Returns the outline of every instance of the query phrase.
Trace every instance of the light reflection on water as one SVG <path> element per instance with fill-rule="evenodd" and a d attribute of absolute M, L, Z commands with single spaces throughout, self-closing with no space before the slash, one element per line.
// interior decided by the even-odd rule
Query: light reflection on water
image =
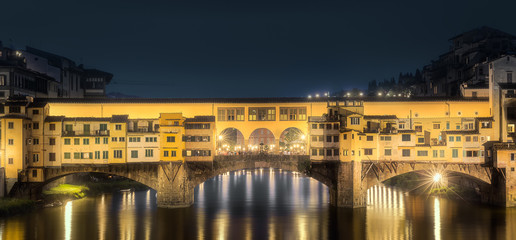
<path fill-rule="evenodd" d="M 297 173 L 271 169 L 257 169 L 237 171 L 220 175 L 198 186 L 195 190 L 195 203 L 191 208 L 181 209 L 160 209 L 156 207 L 156 195 L 154 191 L 132 192 L 124 192 L 83 199 L 67 203 L 61 207 L 41 209 L 28 214 L 0 219 L 0 239 L 469 239 L 512 239 L 516 226 L 516 210 L 492 208 L 453 200 L 412 196 L 398 190 L 381 186 L 375 186 L 368 190 L 367 201 L 367 208 L 355 209 L 341 209 L 330 207 L 328 189 L 323 184 Z"/>

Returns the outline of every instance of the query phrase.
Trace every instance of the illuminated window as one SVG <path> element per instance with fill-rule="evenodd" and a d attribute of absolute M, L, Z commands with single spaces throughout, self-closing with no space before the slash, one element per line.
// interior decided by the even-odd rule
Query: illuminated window
<path fill-rule="evenodd" d="M 402 156 L 405 157 L 409 157 L 410 155 L 410 149 L 402 149 Z"/>
<path fill-rule="evenodd" d="M 114 158 L 122 158 L 122 150 L 114 150 Z"/>
<path fill-rule="evenodd" d="M 392 149 L 384 149 L 384 155 L 387 156 L 391 156 L 392 154 Z"/>
<path fill-rule="evenodd" d="M 458 149 L 452 149 L 452 158 L 458 158 Z"/>
<path fill-rule="evenodd" d="M 364 155 L 372 155 L 373 149 L 364 149 Z"/>
<path fill-rule="evenodd" d="M 14 122 L 8 122 L 8 129 L 14 129 Z"/>
<path fill-rule="evenodd" d="M 163 155 L 164 157 L 168 157 L 169 155 L 169 151 L 165 151 L 163 152 L 164 154 Z"/>
<path fill-rule="evenodd" d="M 373 136 L 367 136 L 366 139 L 368 141 L 373 141 Z M 367 155 L 367 154 L 366 153 L 366 155 Z"/>
<path fill-rule="evenodd" d="M 115 127 L 116 130 L 121 130 L 122 129 L 122 125 L 120 124 L 116 124 Z"/>
<path fill-rule="evenodd" d="M 136 150 L 132 150 L 131 153 L 131 158 L 138 158 L 138 151 Z"/>
<path fill-rule="evenodd" d="M 403 134 L 402 137 L 402 141 L 411 141 L 411 135 L 409 134 Z"/>
<path fill-rule="evenodd" d="M 428 151 L 424 150 L 426 151 L 421 150 L 419 151 L 417 151 L 417 156 L 428 156 Z"/>
<path fill-rule="evenodd" d="M 95 159 L 100 159 L 100 151 L 95 151 Z"/>
<path fill-rule="evenodd" d="M 173 136 L 167 136 L 167 142 L 175 142 L 175 137 Z"/>
<path fill-rule="evenodd" d="M 360 118 L 358 117 L 351 117 L 350 120 L 350 124 L 353 125 L 360 125 Z"/>
<path fill-rule="evenodd" d="M 64 155 L 64 159 L 70 159 L 71 157 L 71 153 L 69 152 L 65 152 Z"/>

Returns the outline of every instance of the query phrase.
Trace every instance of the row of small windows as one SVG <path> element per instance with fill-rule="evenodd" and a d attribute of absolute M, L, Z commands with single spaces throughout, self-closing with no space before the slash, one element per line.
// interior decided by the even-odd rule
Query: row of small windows
<path fill-rule="evenodd" d="M 312 124 L 312 129 L 320 129 L 333 130 L 331 129 L 335 130 L 339 130 L 339 123 L 335 123 L 333 124 Z"/>
<path fill-rule="evenodd" d="M 109 152 L 107 151 L 96 151 L 92 152 L 74 152 L 73 155 L 73 159 L 101 159 L 101 153 L 102 155 L 102 159 L 108 159 L 109 155 Z M 73 153 L 68 152 L 64 152 L 64 159 L 71 159 L 71 154 Z M 116 159 L 119 154 L 121 157 L 121 150 L 114 150 L 113 155 Z"/>
<path fill-rule="evenodd" d="M 210 142 L 210 136 L 184 136 L 183 139 L 184 142 Z"/>
<path fill-rule="evenodd" d="M 248 121 L 276 121 L 276 107 L 249 107 L 248 110 Z M 280 107 L 279 113 L 279 120 L 284 121 L 303 121 L 307 119 L 307 114 L 306 107 Z M 217 121 L 245 121 L 245 108 L 217 108 Z"/>
<path fill-rule="evenodd" d="M 339 136 L 337 135 L 333 136 L 326 136 L 326 142 L 339 142 Z M 324 136 L 312 136 L 311 138 L 312 142 L 323 142 L 324 138 Z"/>
<path fill-rule="evenodd" d="M 325 149 L 311 149 L 311 155 L 314 156 L 339 156 L 339 149 L 326 149 L 326 154 L 324 155 Z M 463 150 L 463 157 L 484 157 L 484 151 L 482 150 Z M 445 150 L 432 150 L 432 158 L 445 158 Z M 429 156 L 427 150 L 417 150 L 416 155 L 420 157 L 424 157 Z M 402 149 L 402 157 L 411 157 L 411 149 Z M 355 156 L 355 150 L 343 150 L 342 152 L 343 156 L 348 156 L 349 153 L 351 156 Z M 452 158 L 458 158 L 459 154 L 459 149 L 452 149 Z M 364 155 L 373 155 L 373 148 L 369 149 L 363 149 Z M 392 156 L 392 149 L 384 149 L 384 156 Z M 514 161 L 516 155 L 512 154 L 511 156 L 511 160 Z M 358 151 L 358 155 L 360 156 L 361 151 Z"/>

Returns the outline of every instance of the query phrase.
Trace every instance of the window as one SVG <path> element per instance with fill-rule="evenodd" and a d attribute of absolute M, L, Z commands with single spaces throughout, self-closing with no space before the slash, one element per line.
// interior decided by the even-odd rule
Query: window
<path fill-rule="evenodd" d="M 326 142 L 332 142 L 332 136 L 327 136 Z"/>
<path fill-rule="evenodd" d="M 112 142 L 117 142 L 118 140 L 118 138 L 116 137 L 112 137 Z"/>
<path fill-rule="evenodd" d="M 384 155 L 387 156 L 391 156 L 392 154 L 392 149 L 384 149 Z"/>
<path fill-rule="evenodd" d="M 512 72 L 507 72 L 507 83 L 512 83 L 513 82 L 512 79 Z"/>
<path fill-rule="evenodd" d="M 423 138 L 418 138 L 418 143 L 424 144 L 425 143 L 425 139 Z"/>
<path fill-rule="evenodd" d="M 360 125 L 360 118 L 358 117 L 351 117 L 350 120 L 350 124 L 353 125 Z"/>
<path fill-rule="evenodd" d="M 64 155 L 64 159 L 71 159 L 71 153 L 69 152 L 65 152 Z"/>
<path fill-rule="evenodd" d="M 218 108 L 217 114 L 218 112 L 217 119 L 219 121 L 244 121 L 244 115 L 245 109 L 243 108 Z"/>
<path fill-rule="evenodd" d="M 313 142 L 317 142 L 317 136 L 313 136 L 311 137 L 312 141 Z"/>
<path fill-rule="evenodd" d="M 373 149 L 364 149 L 364 155 L 372 155 Z"/>
<path fill-rule="evenodd" d="M 145 149 L 145 157 L 153 157 L 153 149 Z"/>
<path fill-rule="evenodd" d="M 343 140 L 347 140 L 347 134 L 343 134 Z"/>
<path fill-rule="evenodd" d="M 125 142 L 125 137 L 119 137 L 119 142 Z"/>
<path fill-rule="evenodd" d="M 185 129 L 210 129 L 210 124 L 187 124 L 189 123 L 185 124 Z"/>
<path fill-rule="evenodd" d="M 74 141 L 74 145 L 80 145 L 80 139 L 79 138 L 75 138 Z"/>
<path fill-rule="evenodd" d="M 8 145 L 14 145 L 14 140 L 12 139 L 8 139 Z"/>
<path fill-rule="evenodd" d="M 319 156 L 324 156 L 324 150 L 323 149 L 319 149 Z"/>
<path fill-rule="evenodd" d="M 332 156 L 332 150 L 331 149 L 327 149 L 326 152 L 326 156 Z"/>
<path fill-rule="evenodd" d="M 510 156 L 511 161 L 515 161 L 516 154 L 515 153 L 511 153 Z"/>
<path fill-rule="evenodd" d="M 167 142 L 175 142 L 175 136 L 167 136 Z"/>
<path fill-rule="evenodd" d="M 403 134 L 402 137 L 402 141 L 411 141 L 411 135 L 407 134 Z"/>
<path fill-rule="evenodd" d="M 326 125 L 322 124 L 319 124 L 319 129 L 324 129 L 324 126 Z"/>
<path fill-rule="evenodd" d="M 334 123 L 333 128 L 335 130 L 339 130 L 339 124 L 338 123 Z"/>
<path fill-rule="evenodd" d="M 460 124 L 457 124 L 456 126 L 456 130 L 460 130 Z"/>
<path fill-rule="evenodd" d="M 172 157 L 176 157 L 176 151 L 170 151 L 171 158 Z"/>
<path fill-rule="evenodd" d="M 312 129 L 317 129 L 317 124 L 312 124 L 311 127 L 312 125 Z"/>
<path fill-rule="evenodd" d="M 339 156 L 339 149 L 334 149 L 333 155 L 335 156 Z"/>
<path fill-rule="evenodd" d="M 9 112 L 12 113 L 21 113 L 21 107 L 19 106 L 10 106 L 9 108 Z"/>
<path fill-rule="evenodd" d="M 428 156 L 428 151 L 424 150 L 425 151 L 421 150 L 419 151 L 417 151 L 417 156 Z"/>
<path fill-rule="evenodd" d="M 39 145 L 39 139 L 38 138 L 34 138 L 33 140 L 33 144 L 35 145 Z"/>
<path fill-rule="evenodd" d="M 33 154 L 33 162 L 39 162 L 39 154 Z"/>
<path fill-rule="evenodd" d="M 367 136 L 366 139 L 368 141 L 373 141 L 373 136 Z"/>
<path fill-rule="evenodd" d="M 49 145 L 55 145 L 55 141 L 56 143 L 55 139 L 56 138 L 49 138 Z"/>
<path fill-rule="evenodd" d="M 446 129 L 449 130 L 450 128 L 450 122 L 446 122 Z"/>
<path fill-rule="evenodd" d="M 456 136 L 455 141 L 457 142 L 461 142 L 461 136 Z"/>
<path fill-rule="evenodd" d="M 337 135 L 338 136 L 333 136 L 333 142 L 339 142 L 339 136 Z"/>
<path fill-rule="evenodd" d="M 433 129 L 440 129 L 440 124 L 434 123 L 433 125 Z"/>
<path fill-rule="evenodd" d="M 405 128 L 405 124 L 401 123 L 400 125 L 399 123 L 399 129 L 404 129 Z"/>
<path fill-rule="evenodd" d="M 105 159 L 108 159 L 108 151 L 103 151 L 103 157 L 101 158 Z"/>
<path fill-rule="evenodd" d="M 164 151 L 163 154 L 164 157 L 168 157 L 169 155 L 169 151 Z"/>
<path fill-rule="evenodd" d="M 439 156 L 440 158 L 444 158 L 445 156 L 445 150 L 439 150 Z"/>
<path fill-rule="evenodd" d="M 52 123 L 53 124 L 49 124 L 49 130 L 51 131 L 55 131 L 55 127 L 56 125 Z"/>
<path fill-rule="evenodd" d="M 433 150 L 433 158 L 437 158 L 438 156 L 438 150 Z"/>
<path fill-rule="evenodd" d="M 317 149 L 311 149 L 311 155 L 313 156 L 317 156 Z"/>
<path fill-rule="evenodd" d="M 332 128 L 332 124 L 326 124 L 326 129 L 331 130 Z"/>
<path fill-rule="evenodd" d="M 122 158 L 122 150 L 114 150 L 114 158 Z"/>
<path fill-rule="evenodd" d="M 481 128 L 492 128 L 492 123 L 490 122 L 482 122 L 481 124 Z"/>
<path fill-rule="evenodd" d="M 147 142 L 157 142 L 157 137 L 146 137 L 145 140 Z"/>
<path fill-rule="evenodd" d="M 452 158 L 458 158 L 458 149 L 452 149 Z"/>
<path fill-rule="evenodd" d="M 478 142 L 478 136 L 473 136 L 472 139 L 473 142 Z"/>
<path fill-rule="evenodd" d="M 106 131 L 107 129 L 107 124 L 100 124 L 100 131 Z"/>
<path fill-rule="evenodd" d="M 465 151 L 465 156 L 468 157 L 478 157 L 478 151 L 476 150 L 473 151 L 469 150 L 467 151 Z"/>
<path fill-rule="evenodd" d="M 422 126 L 420 125 L 416 125 L 415 127 L 415 131 L 418 132 L 422 132 Z"/>
<path fill-rule="evenodd" d="M 50 152 L 49 155 L 49 161 L 56 161 L 56 153 Z"/>
<path fill-rule="evenodd" d="M 255 108 L 249 108 L 249 113 L 248 120 L 251 121 L 275 121 L 276 119 L 276 108 L 268 108 L 262 107 L 264 108 L 253 107 Z"/>
<path fill-rule="evenodd" d="M 95 139 L 95 144 L 100 144 L 100 139 L 101 138 L 97 137 Z"/>
<path fill-rule="evenodd" d="M 410 155 L 410 149 L 402 149 L 402 156 L 405 157 L 409 157 Z"/>
<path fill-rule="evenodd" d="M 78 152 L 74 152 L 74 159 L 80 159 L 81 157 L 81 153 Z"/>
<path fill-rule="evenodd" d="M 14 160 L 13 162 L 13 158 L 8 158 L 8 164 L 13 164 Z"/>
<path fill-rule="evenodd" d="M 104 138 L 103 139 L 103 144 L 108 144 L 108 138 L 106 137 Z"/>
<path fill-rule="evenodd" d="M 39 122 L 34 122 L 33 125 L 33 129 L 39 129 Z"/>
<path fill-rule="evenodd" d="M 89 145 L 89 139 L 88 138 L 84 138 L 83 141 L 83 145 Z"/>
<path fill-rule="evenodd" d="M 131 153 L 131 158 L 138 158 L 138 151 L 136 150 L 132 150 Z"/>
<path fill-rule="evenodd" d="M 65 126 L 65 130 L 66 132 L 70 132 L 73 131 L 73 125 L 69 124 L 66 124 Z"/>
<path fill-rule="evenodd" d="M 14 129 L 14 122 L 8 122 L 8 129 Z"/>
<path fill-rule="evenodd" d="M 116 124 L 115 127 L 116 130 L 122 130 L 122 125 L 120 124 Z"/>
<path fill-rule="evenodd" d="M 348 156 L 348 150 L 343 150 L 343 156 Z"/>
<path fill-rule="evenodd" d="M 454 136 L 449 136 L 449 142 L 454 142 Z"/>

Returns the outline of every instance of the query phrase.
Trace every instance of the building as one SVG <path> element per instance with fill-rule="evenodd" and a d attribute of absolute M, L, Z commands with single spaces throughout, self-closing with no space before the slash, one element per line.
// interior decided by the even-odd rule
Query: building
<path fill-rule="evenodd" d="M 5 47 L 0 43 L 0 101 L 4 101 L 10 96 L 14 96 L 18 95 L 39 98 L 66 98 L 105 97 L 105 87 L 111 80 L 113 75 L 109 73 L 95 69 L 86 68 L 82 65 L 77 66 L 75 62 L 67 58 L 27 46 L 25 50 L 17 50 Z"/>
<path fill-rule="evenodd" d="M 426 89 L 425 91 L 427 96 L 458 96 L 460 93 L 460 87 L 464 82 L 468 85 L 487 84 L 488 71 L 487 62 L 500 57 L 504 55 L 516 53 L 516 36 L 485 26 L 462 33 L 449 39 L 451 45 L 449 51 L 439 56 L 439 58 L 423 68 L 422 74 Z"/>

